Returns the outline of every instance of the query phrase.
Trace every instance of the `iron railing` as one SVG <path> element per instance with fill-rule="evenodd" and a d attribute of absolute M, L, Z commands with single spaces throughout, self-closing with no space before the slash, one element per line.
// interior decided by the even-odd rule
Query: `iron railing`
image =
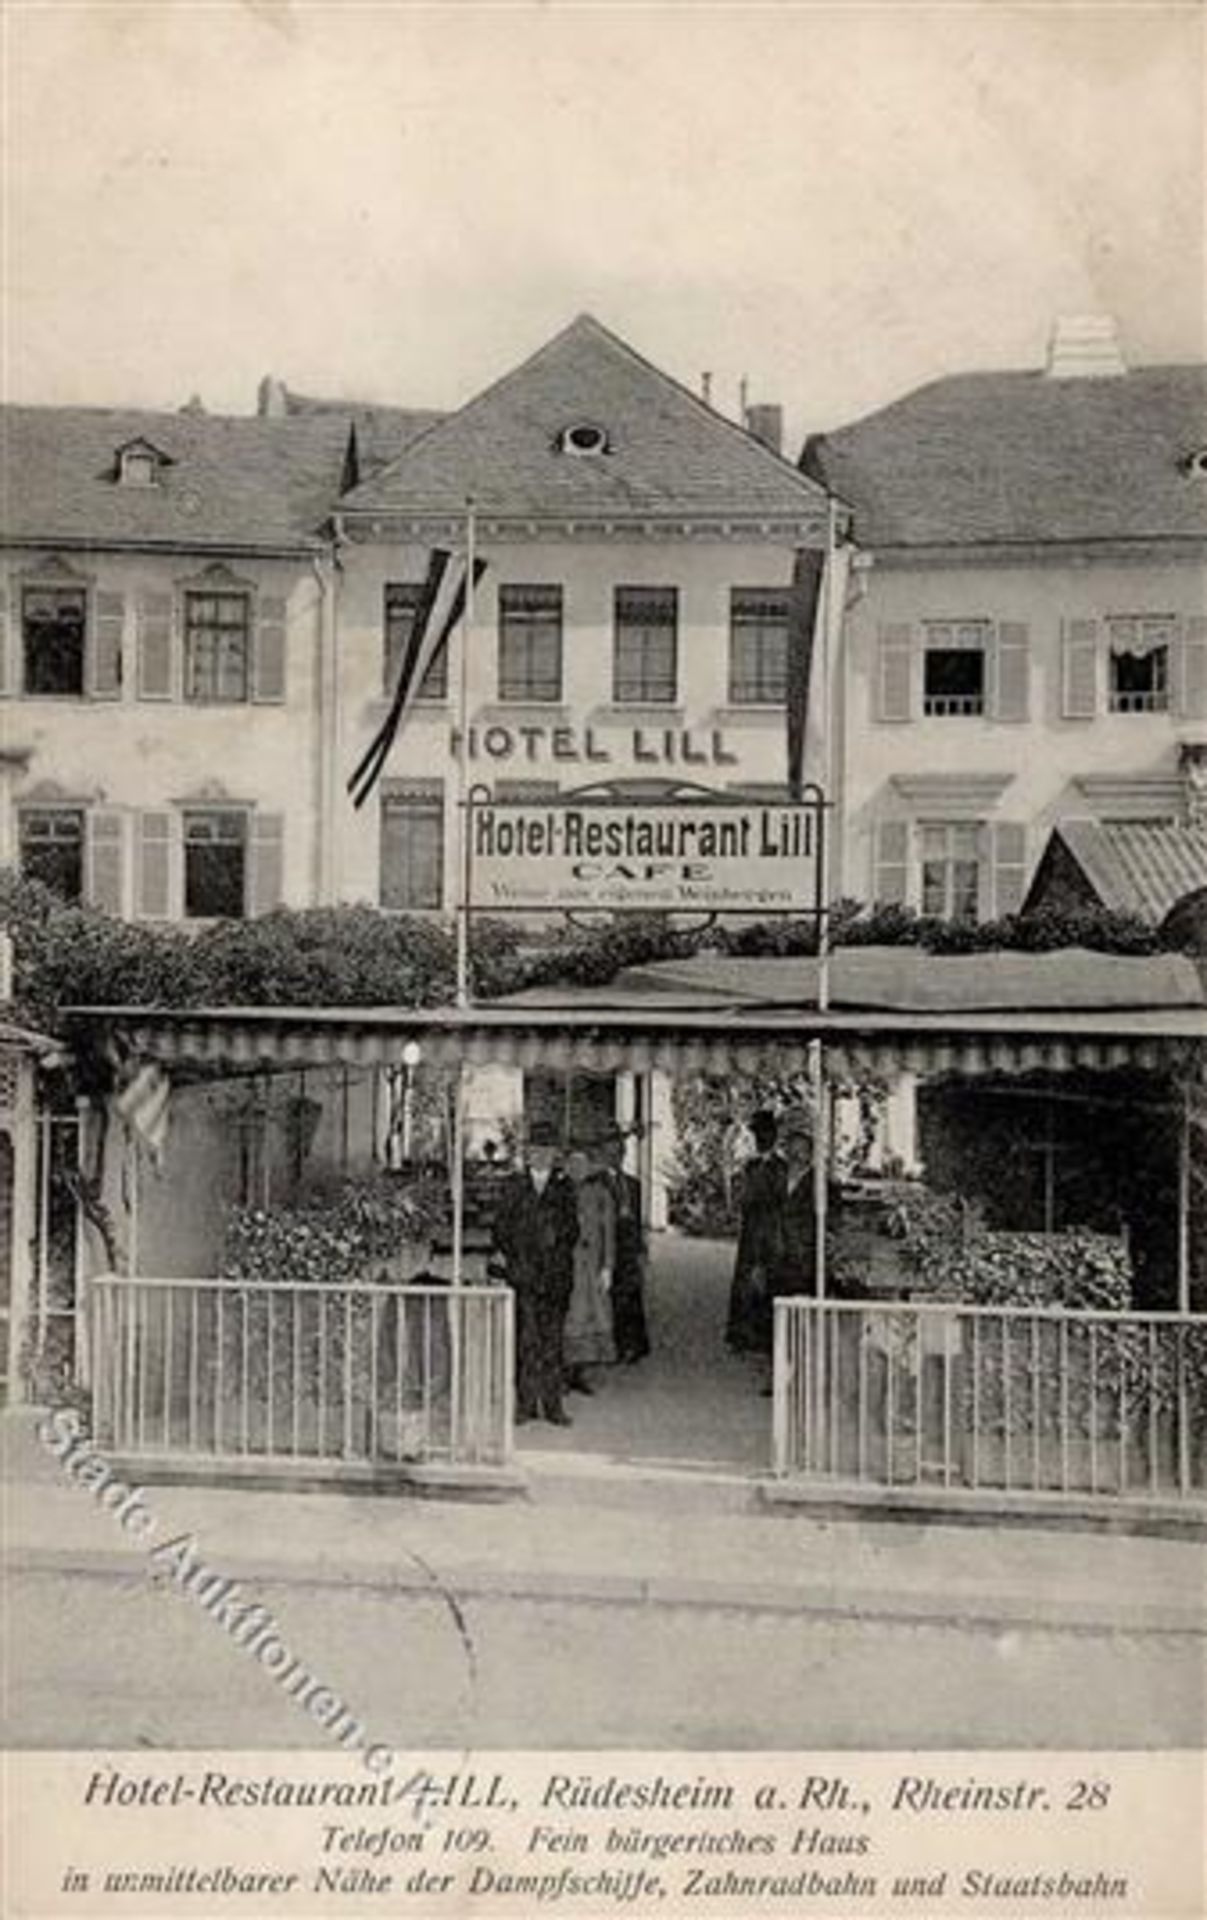
<path fill-rule="evenodd" d="M 104 1275 L 90 1282 L 94 1435 L 99 1446 L 120 1454 L 371 1465 L 415 1463 L 504 1464 L 511 1455 L 513 1410 L 512 1293 L 500 1287 L 246 1282 L 241 1280 L 165 1279 Z"/>
<path fill-rule="evenodd" d="M 778 1478 L 852 1482 L 867 1486 L 1070 1496 L 1207 1502 L 1207 1316 L 1172 1313 L 1146 1314 L 932 1304 L 876 1304 L 791 1297 L 775 1302 L 773 1469 Z"/>

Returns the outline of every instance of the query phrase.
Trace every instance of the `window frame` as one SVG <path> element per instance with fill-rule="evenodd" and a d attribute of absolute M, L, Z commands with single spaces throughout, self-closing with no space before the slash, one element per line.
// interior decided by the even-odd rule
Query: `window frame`
<path fill-rule="evenodd" d="M 498 587 L 497 632 L 497 693 L 500 704 L 529 705 L 559 705 L 564 697 L 564 589 L 560 583 L 534 583 L 506 582 Z M 551 635 L 555 670 L 541 677 L 533 672 L 533 649 Z M 508 644 L 517 645 L 525 656 L 522 673 L 512 673 L 507 657 Z M 548 610 L 542 615 L 535 604 L 542 595 L 548 599 Z M 524 606 L 522 596 L 528 596 L 532 604 Z"/>
<path fill-rule="evenodd" d="M 1174 678 L 1179 629 L 1178 616 L 1170 614 L 1105 615 L 1103 621 L 1106 709 L 1109 715 L 1168 714 L 1174 711 Z M 1164 683 L 1149 690 L 1120 691 L 1116 685 L 1117 655 L 1161 663 L 1160 673 L 1154 676 Z M 1143 651 L 1137 655 L 1125 643 L 1121 633 L 1125 629 L 1132 629 L 1132 639 L 1142 641 Z M 1149 638 L 1153 632 L 1162 637 Z"/>
<path fill-rule="evenodd" d="M 976 925 L 984 918 L 992 877 L 988 824 L 980 819 L 932 819 L 919 819 L 915 825 L 918 911 L 924 916 L 938 918 L 956 925 Z M 926 844 L 927 836 L 940 833 L 944 836 L 944 849 L 937 859 L 943 870 L 941 910 L 927 904 L 927 865 L 934 863 L 934 855 L 928 856 Z M 957 914 L 954 910 L 957 899 L 956 869 L 970 864 L 975 868 L 975 894 L 971 913 Z M 956 851 L 955 837 L 962 834 L 975 835 L 975 854 L 972 860 Z"/>
<path fill-rule="evenodd" d="M 926 620 L 921 621 L 921 667 L 919 692 L 922 718 L 987 718 L 991 716 L 992 655 L 996 637 L 996 623 L 986 616 L 956 619 Z M 929 694 L 927 690 L 927 668 L 931 654 L 947 656 L 969 654 L 979 658 L 981 665 L 981 686 L 978 694 Z"/>
<path fill-rule="evenodd" d="M 40 881 L 72 906 L 86 903 L 88 888 L 88 822 L 86 805 L 80 804 L 45 802 L 18 802 L 15 810 L 17 815 L 17 868 L 22 877 Z M 68 893 L 26 865 L 27 825 L 39 816 L 51 820 L 70 820 L 78 825 L 78 837 L 74 843 L 78 850 L 78 889 Z M 50 846 L 57 843 L 52 834 L 46 841 Z M 68 844 L 64 839 L 57 844 Z"/>
<path fill-rule="evenodd" d="M 181 621 L 182 697 L 184 704 L 203 707 L 244 706 L 252 703 L 255 678 L 254 648 L 255 642 L 255 596 L 252 588 L 224 584 L 217 585 L 188 584 L 181 591 Z M 240 602 L 242 606 L 242 692 L 221 691 L 223 664 L 220 652 L 216 651 L 213 664 L 217 690 L 202 693 L 195 690 L 196 668 L 193 643 L 199 632 L 219 635 L 236 629 L 225 627 L 219 618 L 200 628 L 194 624 L 193 611 L 196 603 L 208 600 L 216 602 Z"/>
<path fill-rule="evenodd" d="M 398 914 L 443 913 L 445 904 L 445 868 L 447 851 L 445 825 L 446 798 L 443 781 L 432 781 L 409 786 L 389 784 L 382 791 L 379 805 L 378 910 Z M 396 819 L 408 816 L 434 825 L 434 847 L 428 849 L 434 881 L 434 898 L 387 900 L 387 817 L 393 815 Z M 417 859 L 411 854 L 405 879 L 412 881 Z"/>
<path fill-rule="evenodd" d="M 728 702 L 731 707 L 777 709 L 786 705 L 788 688 L 789 647 L 791 596 L 788 588 L 731 587 L 729 617 Z M 765 646 L 776 634 L 776 622 L 741 610 L 740 601 L 782 601 L 783 610 L 780 631 L 782 654 L 779 674 L 767 675 Z M 757 671 L 751 679 L 743 679 L 739 673 L 739 642 L 754 640 L 758 660 Z M 752 695 L 743 689 L 756 685 L 760 691 Z M 775 691 L 763 691 L 766 685 L 772 685 Z"/>
<path fill-rule="evenodd" d="M 252 840 L 250 810 L 245 807 L 216 804 L 207 805 L 189 803 L 179 808 L 179 918 L 186 923 L 246 920 L 251 918 Z M 239 913 L 190 910 L 190 846 L 220 846 L 237 843 L 242 855 L 240 882 L 241 907 Z M 211 840 L 190 838 L 190 826 L 205 820 L 231 822 L 238 825 L 238 835 L 218 835 Z"/>
<path fill-rule="evenodd" d="M 679 686 L 679 590 L 677 586 L 616 585 L 613 591 L 613 704 L 619 707 L 638 707 L 674 708 L 677 703 Z M 670 687 L 668 692 L 649 690 L 651 681 L 647 662 L 643 654 L 639 680 L 621 664 L 625 640 L 647 643 L 660 638 L 669 646 L 669 673 L 661 676 L 660 685 Z M 643 598 L 650 602 L 661 599 L 669 612 L 669 618 L 636 620 L 624 604 L 626 600 L 638 601 Z"/>
<path fill-rule="evenodd" d="M 88 698 L 94 613 L 91 589 L 87 582 L 77 579 L 39 579 L 32 577 L 19 582 L 21 690 L 25 697 L 37 699 L 78 700 Z M 70 596 L 80 602 L 79 663 L 79 685 L 70 687 L 32 687 L 30 670 L 31 650 L 28 602 L 36 596 Z"/>
<path fill-rule="evenodd" d="M 382 697 L 389 699 L 394 694 L 399 663 L 425 595 L 426 581 L 421 580 L 393 580 L 383 583 L 382 612 Z M 446 704 L 449 697 L 449 647 L 446 641 L 434 655 L 414 695 L 416 704 L 436 706 Z M 408 626 L 394 637 L 391 625 L 396 618 L 401 625 L 401 615 L 391 608 L 391 596 L 405 596 L 414 602 L 408 609 Z"/>

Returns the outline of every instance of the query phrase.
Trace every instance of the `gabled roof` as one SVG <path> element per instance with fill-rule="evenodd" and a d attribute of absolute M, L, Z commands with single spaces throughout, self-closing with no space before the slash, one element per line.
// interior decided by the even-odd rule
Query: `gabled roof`
<path fill-rule="evenodd" d="M 0 538 L 11 544 L 129 543 L 191 549 L 307 548 L 337 499 L 350 429 L 345 415 L 279 419 L 83 408 L 10 406 L 0 409 Z M 169 460 L 153 486 L 123 486 L 116 477 L 118 449 L 145 442 Z"/>
<path fill-rule="evenodd" d="M 1070 819 L 1053 828 L 1051 844 L 1063 845 L 1103 905 L 1114 910 L 1133 913 L 1159 925 L 1177 901 L 1207 885 L 1207 828 L 1168 822 L 1106 822 Z"/>
<path fill-rule="evenodd" d="M 355 435 L 360 480 L 366 480 L 394 461 L 411 442 L 446 416 L 438 410 L 405 408 L 381 403 L 305 395 L 283 386 L 282 393 L 286 418 L 341 418 Z"/>
<path fill-rule="evenodd" d="M 1207 365 L 1149 367 L 1098 378 L 1054 378 L 1038 372 L 974 373 L 936 381 L 852 425 L 808 440 L 801 468 L 821 479 L 854 507 L 856 539 L 872 549 L 1095 540 L 1207 539 L 1207 476 L 1187 472 L 1184 462 L 1207 445 Z"/>
<path fill-rule="evenodd" d="M 528 360 L 422 435 L 383 473 L 351 493 L 343 505 L 351 510 L 460 514 L 469 495 L 483 512 L 503 515 L 604 516 L 616 520 L 707 514 L 745 520 L 761 517 L 821 518 L 823 492 L 793 466 L 665 375 L 589 315 L 581 315 Z M 610 451 L 580 456 L 559 450 L 559 435 L 579 424 L 596 425 L 606 434 Z"/>

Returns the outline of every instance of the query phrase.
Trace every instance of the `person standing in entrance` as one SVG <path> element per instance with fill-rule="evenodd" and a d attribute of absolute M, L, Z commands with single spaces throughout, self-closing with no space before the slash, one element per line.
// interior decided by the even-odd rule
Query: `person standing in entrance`
<path fill-rule="evenodd" d="M 563 1407 L 563 1335 L 573 1284 L 574 1251 L 579 1232 L 578 1208 L 572 1183 L 556 1164 L 557 1135 L 552 1128 L 538 1122 L 529 1131 L 524 1166 L 501 1183 L 493 1230 L 495 1248 L 515 1298 L 517 1421 L 541 1418 L 559 1427 L 572 1424 Z"/>
<path fill-rule="evenodd" d="M 778 1121 L 768 1108 L 754 1113 L 749 1125 L 757 1150 L 741 1172 L 739 1192 L 740 1224 L 726 1331 L 727 1345 L 737 1353 L 770 1354 L 772 1331 L 772 1281 L 779 1257 L 779 1231 L 786 1180 L 785 1162 L 777 1147 Z"/>
<path fill-rule="evenodd" d="M 567 1172 L 574 1186 L 578 1211 L 579 1231 L 574 1253 L 573 1288 L 564 1330 L 564 1364 L 567 1389 L 589 1395 L 594 1392 L 587 1369 L 615 1361 L 610 1295 L 616 1263 L 616 1208 L 611 1186 L 601 1167 L 580 1147 L 568 1155 Z"/>
<path fill-rule="evenodd" d="M 648 1258 L 640 1182 L 623 1168 L 624 1138 L 617 1129 L 604 1135 L 600 1149 L 616 1212 L 615 1259 L 612 1288 L 612 1314 L 616 1357 L 623 1364 L 635 1364 L 651 1353 L 644 1298 L 648 1267 Z"/>

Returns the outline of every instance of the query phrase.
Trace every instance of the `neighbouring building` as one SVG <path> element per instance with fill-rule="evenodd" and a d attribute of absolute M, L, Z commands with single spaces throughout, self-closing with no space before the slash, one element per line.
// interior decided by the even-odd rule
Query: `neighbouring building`
<path fill-rule="evenodd" d="M 939 379 L 857 423 L 808 440 L 801 465 L 852 505 L 855 539 L 870 563 L 863 597 L 851 606 L 834 676 L 832 762 L 844 827 L 837 884 L 847 896 L 901 903 L 947 918 L 987 919 L 1019 909 L 1052 828 L 1083 819 L 1106 831 L 1186 823 L 1207 731 L 1207 366 L 1126 366 L 1109 323 L 1079 320 L 1058 325 L 1044 371 L 973 373 Z"/>

